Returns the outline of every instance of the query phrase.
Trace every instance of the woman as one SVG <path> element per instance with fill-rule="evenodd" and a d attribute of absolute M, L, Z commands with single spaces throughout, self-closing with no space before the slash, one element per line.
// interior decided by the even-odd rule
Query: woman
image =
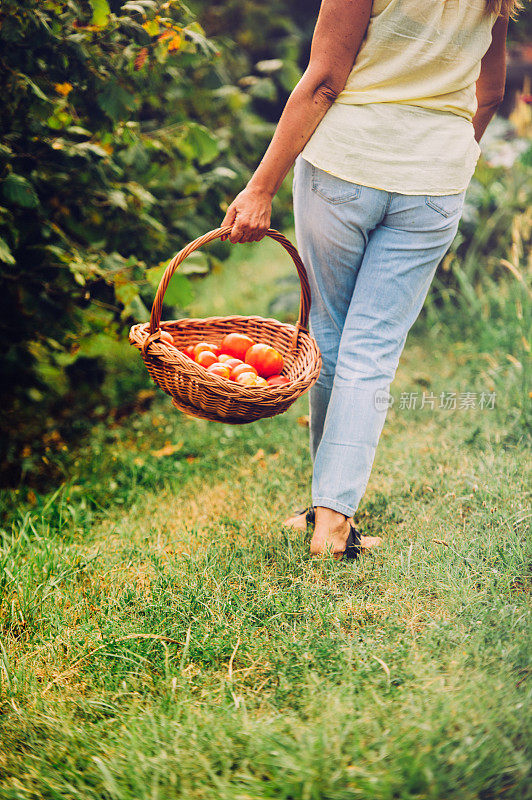
<path fill-rule="evenodd" d="M 312 508 L 290 518 L 285 524 L 304 529 L 307 521 L 315 523 L 310 552 L 357 557 L 361 538 L 350 522 L 366 488 L 387 409 L 386 400 L 408 332 L 419 313 L 437 267 L 455 236 L 467 188 L 480 152 L 478 142 L 503 97 L 505 81 L 505 45 L 508 20 L 517 0 L 323 0 L 315 29 L 308 68 L 288 100 L 271 143 L 251 180 L 229 207 L 222 225 L 232 225 L 231 242 L 260 241 L 270 224 L 271 202 L 294 161 L 294 212 L 298 248 L 308 272 L 312 295 L 310 329 L 322 353 L 322 371 L 310 394 L 310 447 L 313 463 Z"/>

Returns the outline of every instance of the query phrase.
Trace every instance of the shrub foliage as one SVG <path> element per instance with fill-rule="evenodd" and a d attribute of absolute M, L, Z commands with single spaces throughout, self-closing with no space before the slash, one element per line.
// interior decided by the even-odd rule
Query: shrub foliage
<path fill-rule="evenodd" d="M 228 68 L 218 48 L 205 35 L 201 25 L 179 0 L 138 0 L 123 3 L 104 0 L 4 0 L 0 13 L 0 77 L 2 85 L 0 164 L 0 267 L 2 280 L 0 333 L 4 364 L 2 400 L 10 433 L 16 425 L 27 431 L 28 418 L 36 419 L 52 398 L 77 390 L 67 382 L 68 368 L 89 354 L 95 336 L 116 336 L 130 319 L 147 318 L 146 305 L 161 272 L 157 265 L 183 243 L 219 223 L 225 203 L 246 178 L 246 166 L 263 146 L 270 131 L 250 110 L 251 96 L 242 88 L 232 85 Z M 169 303 L 182 307 L 188 295 L 187 279 L 181 276 L 173 284 Z M 205 271 L 209 266 L 200 258 L 188 266 L 189 271 Z M 85 370 L 86 379 L 101 382 L 101 369 Z M 20 444 L 14 436 L 8 458 L 15 461 Z"/>

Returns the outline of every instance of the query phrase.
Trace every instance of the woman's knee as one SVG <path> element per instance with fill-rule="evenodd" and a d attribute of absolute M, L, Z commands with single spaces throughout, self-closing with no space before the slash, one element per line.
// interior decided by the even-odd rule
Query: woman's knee
<path fill-rule="evenodd" d="M 352 385 L 363 385 L 368 388 L 376 388 L 388 385 L 393 381 L 404 345 L 406 337 L 396 337 L 390 338 L 384 335 L 374 334 L 370 337 L 354 337 L 353 341 L 342 341 L 340 347 L 336 369 L 335 379 L 340 383 L 346 383 Z"/>

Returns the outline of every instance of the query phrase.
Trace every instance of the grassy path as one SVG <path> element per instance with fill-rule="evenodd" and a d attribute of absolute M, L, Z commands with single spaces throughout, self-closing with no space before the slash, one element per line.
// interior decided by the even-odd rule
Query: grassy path
<path fill-rule="evenodd" d="M 491 389 L 482 357 L 470 343 L 450 343 L 419 328 L 408 344 L 393 391 L 395 397 L 366 496 L 357 517 L 364 532 L 383 536 L 383 547 L 354 566 L 327 560 L 310 561 L 302 535 L 283 529 L 279 523 L 298 503 L 308 501 L 309 470 L 305 397 L 283 416 L 239 428 L 180 417 L 162 395 L 149 412 L 112 428 L 98 427 L 75 459 L 65 461 L 65 484 L 54 494 L 22 502 L 2 536 L 1 709 L 0 798 L 189 799 L 379 800 L 532 798 L 527 747 L 530 737 L 530 583 L 525 550 L 527 528 L 527 452 L 505 434 L 505 419 L 513 413 L 498 397 L 496 409 L 401 409 L 400 392 L 478 392 Z M 295 290 L 289 262 L 274 243 L 238 248 L 228 265 L 199 284 L 191 315 L 217 313 L 294 314 L 287 296 Z"/>

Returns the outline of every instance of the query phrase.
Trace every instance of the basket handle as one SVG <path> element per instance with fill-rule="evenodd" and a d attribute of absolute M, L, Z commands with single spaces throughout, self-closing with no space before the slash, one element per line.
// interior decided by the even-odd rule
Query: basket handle
<path fill-rule="evenodd" d="M 154 335 L 159 329 L 164 296 L 169 283 L 173 275 L 182 262 L 193 252 L 206 244 L 231 232 L 231 226 L 225 226 L 210 231 L 185 246 L 180 252 L 175 255 L 168 265 L 160 281 L 152 307 L 150 321 L 149 339 L 152 340 Z M 311 302 L 311 293 L 306 270 L 295 246 L 281 233 L 274 229 L 270 228 L 266 235 L 280 243 L 290 255 L 297 270 L 301 285 L 301 293 L 299 315 L 296 325 L 295 346 L 300 329 L 307 332 L 308 318 Z"/>

